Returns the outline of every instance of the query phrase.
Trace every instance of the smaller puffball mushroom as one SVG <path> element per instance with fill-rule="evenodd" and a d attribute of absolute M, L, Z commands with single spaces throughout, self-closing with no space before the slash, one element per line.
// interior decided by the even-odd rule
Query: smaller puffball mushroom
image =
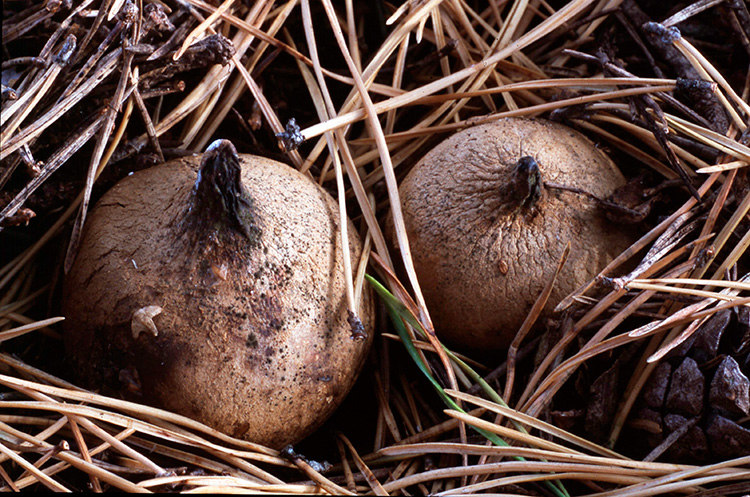
<path fill-rule="evenodd" d="M 358 310 L 348 307 L 338 206 L 329 194 L 310 179 L 286 165 L 261 157 L 237 154 L 232 144 L 224 140 L 213 143 L 203 155 L 180 158 L 126 177 L 103 196 L 89 216 L 76 260 L 65 280 L 63 301 L 67 355 L 82 381 L 95 388 L 124 395 L 141 394 L 133 399 L 188 416 L 230 435 L 277 448 L 298 441 L 320 426 L 342 401 L 358 377 L 372 341 L 374 306 L 369 288 L 364 288 Z M 361 242 L 348 219 L 350 255 L 355 262 L 361 254 Z"/>
<path fill-rule="evenodd" d="M 567 243 L 572 243 L 571 255 L 558 278 L 545 311 L 547 316 L 559 301 L 593 277 L 612 259 L 630 245 L 630 236 L 607 221 L 603 212 L 589 197 L 572 191 L 577 189 L 605 199 L 626 182 L 615 165 L 585 137 L 570 128 L 548 121 L 511 118 L 467 129 L 453 135 L 438 145 L 419 161 L 404 179 L 399 188 L 405 224 L 417 276 L 438 335 L 450 343 L 466 349 L 499 350 L 507 348 L 542 290 L 552 277 Z M 396 243 L 393 227 L 389 224 L 390 239 Z M 568 188 L 545 187 L 545 183 L 563 185 Z"/>

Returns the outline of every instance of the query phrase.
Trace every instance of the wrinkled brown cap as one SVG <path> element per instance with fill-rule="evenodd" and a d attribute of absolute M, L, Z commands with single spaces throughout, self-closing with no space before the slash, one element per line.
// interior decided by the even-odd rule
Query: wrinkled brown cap
<path fill-rule="evenodd" d="M 207 152 L 198 183 L 199 156 L 176 160 L 126 177 L 104 196 L 91 213 L 77 259 L 65 282 L 66 349 L 81 378 L 94 386 L 191 417 L 228 434 L 274 447 L 296 442 L 318 427 L 337 407 L 356 380 L 372 341 L 374 309 L 369 289 L 365 288 L 357 311 L 366 339 L 353 341 L 347 305 L 337 205 L 327 192 L 292 168 L 265 158 L 237 154 L 224 143 Z M 233 180 L 236 174 L 242 187 L 214 192 L 218 197 L 196 197 L 196 192 Z M 354 228 L 350 225 L 349 246 L 354 261 L 362 250 Z M 193 222 L 198 210 L 203 221 Z M 240 232 L 250 226 L 249 236 Z"/>
<path fill-rule="evenodd" d="M 625 181 L 613 163 L 587 139 L 570 128 L 543 120 L 505 119 L 497 122 L 467 129 L 451 136 L 428 153 L 410 172 L 400 186 L 405 222 L 418 277 L 439 336 L 465 349 L 506 349 L 542 290 L 553 275 L 566 244 L 572 243 L 571 255 L 556 284 L 547 307 L 547 313 L 563 298 L 591 278 L 613 258 L 630 245 L 630 236 L 606 220 L 600 208 L 586 196 L 539 185 L 539 179 L 586 191 L 604 199 Z"/>

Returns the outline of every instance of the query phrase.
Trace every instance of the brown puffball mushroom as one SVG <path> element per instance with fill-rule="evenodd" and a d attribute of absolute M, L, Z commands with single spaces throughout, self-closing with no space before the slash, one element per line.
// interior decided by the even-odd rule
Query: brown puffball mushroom
<path fill-rule="evenodd" d="M 113 187 L 91 211 L 76 260 L 64 283 L 65 347 L 79 375 L 94 387 L 109 390 L 193 418 L 230 435 L 277 448 L 302 439 L 325 421 L 353 386 L 372 342 L 374 306 L 370 291 L 365 287 L 358 309 L 348 309 L 337 203 L 328 193 L 296 170 L 267 158 L 237 154 L 232 143 L 222 139 L 211 145 L 203 156 L 186 157 L 130 175 Z M 362 247 L 351 222 L 347 221 L 352 261 L 357 262 Z"/>
<path fill-rule="evenodd" d="M 553 276 L 566 244 L 572 243 L 571 254 L 556 283 L 542 317 L 547 316 L 559 301 L 593 277 L 612 259 L 631 244 L 630 236 L 608 222 L 600 207 L 590 197 L 542 184 L 555 183 L 584 191 L 604 199 L 626 182 L 615 165 L 587 139 L 573 129 L 548 121 L 511 118 L 467 129 L 453 135 L 434 148 L 416 164 L 399 186 L 404 219 L 417 276 L 438 335 L 452 345 L 471 350 L 503 350 L 508 347 L 543 288 Z M 389 224 L 390 238 L 396 244 L 393 226 Z"/>

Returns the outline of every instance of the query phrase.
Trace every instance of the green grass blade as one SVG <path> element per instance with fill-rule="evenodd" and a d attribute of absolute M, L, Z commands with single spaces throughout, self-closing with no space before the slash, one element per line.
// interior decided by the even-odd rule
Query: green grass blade
<path fill-rule="evenodd" d="M 451 397 L 447 395 L 442 387 L 432 374 L 429 368 L 422 359 L 404 323 L 405 321 L 424 334 L 419 323 L 403 304 L 387 289 L 371 276 L 366 274 L 366 279 L 373 287 L 385 304 L 389 314 L 398 334 L 408 353 L 417 366 L 433 386 L 440 397 L 449 408 L 466 413 Z M 507 406 L 500 396 L 469 366 L 444 347 L 450 358 L 458 364 L 475 381 L 486 391 L 494 393 L 493 400 L 507 407 Z M 504 440 L 495 434 L 474 426 L 469 426 L 497 446 L 510 446 Z M 569 497 L 568 493 L 560 481 L 555 479 L 554 483 L 546 480 L 545 485 L 558 497 Z M 526 460 L 521 457 L 514 457 L 521 462 Z"/>

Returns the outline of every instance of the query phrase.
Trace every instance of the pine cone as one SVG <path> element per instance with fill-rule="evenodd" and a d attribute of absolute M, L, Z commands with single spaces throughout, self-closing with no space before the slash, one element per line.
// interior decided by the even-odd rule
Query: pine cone
<path fill-rule="evenodd" d="M 640 440 L 643 449 L 650 452 L 646 459 L 701 464 L 743 456 L 750 454 L 750 368 L 750 309 L 741 307 L 734 310 L 720 311 L 702 325 L 696 333 L 656 367 L 641 394 L 628 424 L 634 440 Z"/>

